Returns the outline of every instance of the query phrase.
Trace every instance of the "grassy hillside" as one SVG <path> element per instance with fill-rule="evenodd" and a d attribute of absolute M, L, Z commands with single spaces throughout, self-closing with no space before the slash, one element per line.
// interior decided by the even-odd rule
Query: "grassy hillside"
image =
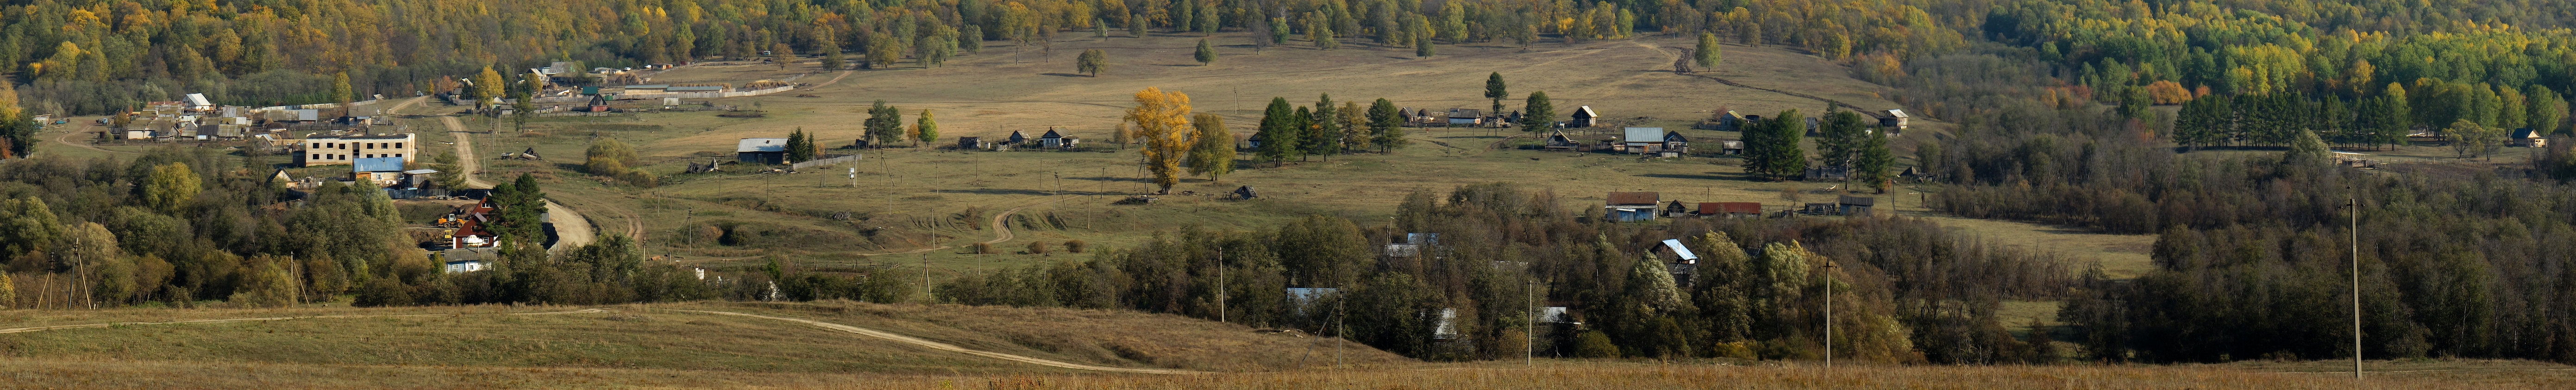
<path fill-rule="evenodd" d="M 256 317 L 295 317 L 329 315 L 432 315 L 423 317 L 310 318 L 199 324 L 141 324 L 0 334 L 0 352 L 25 361 L 146 361 L 172 365 L 206 364 L 345 365 L 397 367 L 535 368 L 593 368 L 766 373 L 1048 373 L 1066 370 L 942 351 L 789 322 L 683 311 L 696 310 L 728 311 L 810 319 L 874 329 L 981 350 L 1092 365 L 1218 371 L 1267 371 L 1331 365 L 1332 345 L 1321 339 L 1173 316 L 1103 311 L 825 302 L 808 304 L 702 303 L 606 307 L 603 311 L 556 314 L 581 308 L 490 306 L 394 309 L 304 309 L 212 311 L 116 310 L 89 313 L 15 312 L 0 323 L 0 329 L 107 322 Z M 1410 360 L 1351 343 L 1347 355 L 1356 364 L 1383 366 Z"/>

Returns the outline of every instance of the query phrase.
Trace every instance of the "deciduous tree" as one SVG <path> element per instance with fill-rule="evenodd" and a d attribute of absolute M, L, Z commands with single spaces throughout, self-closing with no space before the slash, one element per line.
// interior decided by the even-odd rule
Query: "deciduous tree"
<path fill-rule="evenodd" d="M 1148 170 L 1153 174 L 1155 184 L 1160 187 L 1159 193 L 1168 193 L 1171 187 L 1177 184 L 1183 158 L 1192 146 L 1189 132 L 1190 98 L 1181 92 L 1167 92 L 1155 87 L 1149 87 L 1133 95 L 1136 105 L 1128 110 L 1124 119 L 1133 124 L 1145 143 L 1143 151 Z"/>
<path fill-rule="evenodd" d="M 1192 116 L 1191 125 L 1195 131 L 1192 137 L 1195 141 L 1189 152 L 1189 166 L 1191 174 L 1205 175 L 1211 180 L 1219 180 L 1222 176 L 1230 173 L 1234 169 L 1235 147 L 1234 138 L 1226 127 L 1222 117 L 1214 114 L 1199 113 Z"/>
<path fill-rule="evenodd" d="M 1105 52 L 1099 49 L 1087 49 L 1078 56 L 1077 61 L 1077 72 L 1085 74 L 1091 77 L 1097 77 L 1099 73 L 1105 70 L 1107 58 Z"/>
<path fill-rule="evenodd" d="M 1194 55 L 1195 60 L 1205 66 L 1214 62 L 1217 58 L 1217 53 L 1206 39 L 1199 39 Z"/>
<path fill-rule="evenodd" d="M 920 113 L 914 126 L 912 138 L 917 142 L 922 143 L 935 143 L 939 138 L 938 126 L 931 111 L 926 109 Z"/>

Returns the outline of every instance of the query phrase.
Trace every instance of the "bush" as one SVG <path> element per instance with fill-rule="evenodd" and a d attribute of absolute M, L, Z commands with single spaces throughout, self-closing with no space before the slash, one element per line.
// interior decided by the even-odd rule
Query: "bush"
<path fill-rule="evenodd" d="M 1597 330 L 1583 332 L 1576 340 L 1573 353 L 1576 357 L 1585 358 L 1615 358 L 1621 355 L 1619 348 L 1602 332 Z"/>
<path fill-rule="evenodd" d="M 379 277 L 371 280 L 361 287 L 351 305 L 359 307 L 400 306 L 412 304 L 414 300 L 406 287 L 389 277 Z"/>
<path fill-rule="evenodd" d="M 1085 253 L 1087 249 L 1087 242 L 1082 240 L 1067 240 L 1063 245 L 1069 253 Z"/>
<path fill-rule="evenodd" d="M 1049 253 L 1051 249 L 1047 243 L 1043 241 L 1033 241 L 1027 244 L 1027 251 L 1029 254 L 1040 255 L 1044 255 Z"/>
<path fill-rule="evenodd" d="M 978 242 L 971 245 L 970 248 L 972 254 L 990 254 L 994 253 L 991 244 Z"/>

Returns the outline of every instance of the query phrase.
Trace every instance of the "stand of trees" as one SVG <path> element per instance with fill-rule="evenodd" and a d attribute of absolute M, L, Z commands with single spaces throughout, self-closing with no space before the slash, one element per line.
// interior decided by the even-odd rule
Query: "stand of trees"
<path fill-rule="evenodd" d="M 1966 363 L 2051 361 L 2055 353 L 2009 335 L 2006 327 L 2035 319 L 1997 317 L 1993 309 L 2004 299 L 2051 299 L 2076 285 L 2074 268 L 2058 258 L 1976 245 L 1929 222 L 1906 219 L 1687 220 L 1647 225 L 1604 222 L 1596 210 L 1566 207 L 1552 193 L 1525 191 L 1504 183 L 1459 187 L 1442 199 L 1419 191 L 1406 197 L 1390 226 L 1363 226 L 1338 217 L 1312 216 L 1265 231 L 1233 232 L 1183 228 L 1138 247 L 1103 251 L 1087 260 L 1065 261 L 966 275 L 940 284 L 934 292 L 941 300 L 966 304 L 1119 308 L 1217 318 L 1260 326 L 1303 329 L 1357 340 L 1391 351 L 1426 359 L 1499 359 L 1521 354 L 1523 338 L 1535 338 L 1537 354 L 1549 356 L 1809 358 L 1822 356 L 1822 295 L 1835 294 L 1837 357 L 1877 361 Z M 1701 256 L 1690 279 L 1674 279 L 1669 259 L 1652 253 L 1663 239 L 1680 239 Z M 1382 248 L 1408 233 L 1432 233 L 1410 255 L 1392 255 Z M 1566 306 L 1581 325 L 1529 317 L 1535 306 Z M 1456 341 L 1435 339 L 1432 333 L 1445 310 L 1455 316 Z M 1286 288 L 1338 288 L 1339 295 L 1291 296 Z M 1608 348 L 1582 348 L 1583 340 L 1600 340 Z"/>
<path fill-rule="evenodd" d="M 1353 150 L 1363 150 L 1373 147 L 1385 152 L 1404 146 L 1403 113 L 1389 100 L 1379 99 L 1364 107 L 1356 101 L 1347 101 L 1338 107 L 1327 93 L 1314 106 L 1293 106 L 1282 97 L 1276 97 L 1267 107 L 1253 137 L 1258 144 L 1254 151 L 1259 158 L 1282 162 L 1292 156 L 1302 160 L 1309 156 L 1330 156 Z"/>

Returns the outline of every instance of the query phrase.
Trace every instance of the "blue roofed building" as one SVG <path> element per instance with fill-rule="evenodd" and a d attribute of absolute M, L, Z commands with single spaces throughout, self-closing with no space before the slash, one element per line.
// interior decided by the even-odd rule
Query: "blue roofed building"
<path fill-rule="evenodd" d="M 353 161 L 353 180 L 363 183 L 368 183 L 377 187 L 399 185 L 404 174 L 404 157 L 376 157 L 374 158 L 358 158 Z"/>

